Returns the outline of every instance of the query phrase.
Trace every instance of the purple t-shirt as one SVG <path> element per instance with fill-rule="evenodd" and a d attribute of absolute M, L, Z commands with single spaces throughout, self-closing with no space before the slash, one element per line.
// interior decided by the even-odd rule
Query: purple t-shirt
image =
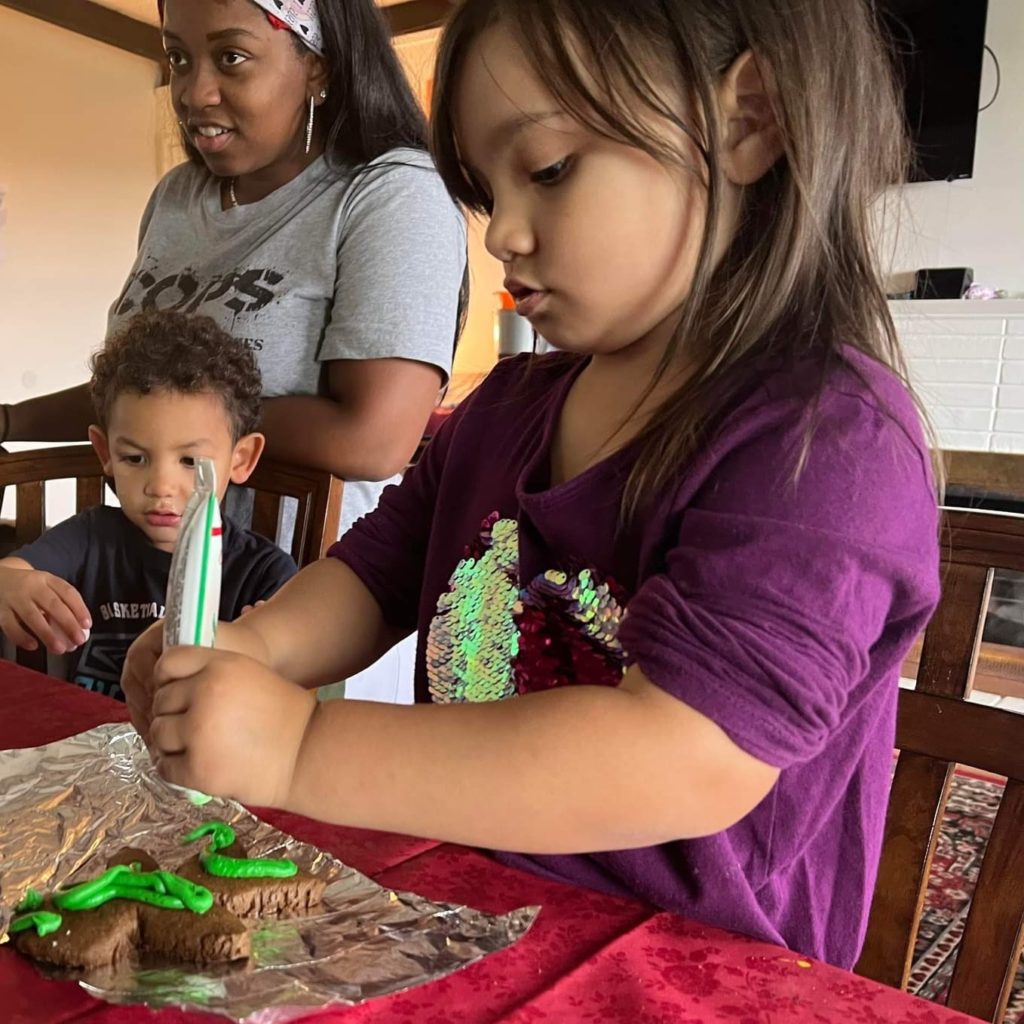
<path fill-rule="evenodd" d="M 809 408 L 807 368 L 769 371 L 726 419 L 712 441 L 627 528 L 620 528 L 620 498 L 634 458 L 629 446 L 560 486 L 549 486 L 549 448 L 564 398 L 584 362 L 555 356 L 504 362 L 450 418 L 407 478 L 331 550 L 358 573 L 391 624 L 419 631 L 415 694 L 421 702 L 496 699 L 555 685 L 618 682 L 626 664 L 636 663 L 648 679 L 717 723 L 742 749 L 782 771 L 769 797 L 731 829 L 706 838 L 586 855 L 499 855 L 502 860 L 559 879 L 644 900 L 694 919 L 775 942 L 844 967 L 852 967 L 860 950 L 876 874 L 888 794 L 900 663 L 934 609 L 939 594 L 937 511 L 927 448 L 911 397 L 890 371 L 851 350 L 848 364 L 832 372 L 817 408 L 809 457 L 794 483 Z"/>

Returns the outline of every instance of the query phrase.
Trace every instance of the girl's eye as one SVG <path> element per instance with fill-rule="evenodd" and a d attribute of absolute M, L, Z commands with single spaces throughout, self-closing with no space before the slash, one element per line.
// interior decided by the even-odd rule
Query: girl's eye
<path fill-rule="evenodd" d="M 173 49 L 166 51 L 166 57 L 168 64 L 172 70 L 181 70 L 187 63 L 187 58 L 183 52 L 179 50 Z"/>
<path fill-rule="evenodd" d="M 221 55 L 221 60 L 224 65 L 228 67 L 236 67 L 248 60 L 248 57 L 236 51 L 226 51 Z"/>
<path fill-rule="evenodd" d="M 193 457 L 187 456 L 182 458 L 182 464 L 189 468 L 195 468 L 195 458 Z"/>
<path fill-rule="evenodd" d="M 141 465 L 143 460 L 142 456 L 138 454 L 125 454 L 119 457 L 121 461 L 130 465 Z"/>
<path fill-rule="evenodd" d="M 547 186 L 557 184 L 563 180 L 570 169 L 571 163 L 571 159 L 567 157 L 559 161 L 531 174 L 531 180 L 537 184 Z"/>

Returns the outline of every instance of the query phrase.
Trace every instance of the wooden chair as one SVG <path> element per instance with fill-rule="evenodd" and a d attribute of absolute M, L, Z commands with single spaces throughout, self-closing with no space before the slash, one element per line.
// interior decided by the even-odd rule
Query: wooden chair
<path fill-rule="evenodd" d="M 1024 940 L 1024 717 L 1002 709 L 968 702 L 974 680 L 994 567 L 1024 572 L 1024 517 L 950 510 L 943 528 L 943 594 L 937 611 L 926 631 L 916 689 L 900 691 L 897 730 L 898 761 L 891 792 L 880 871 L 859 973 L 901 989 L 907 982 L 931 864 L 956 765 L 970 766 L 1008 779 L 986 850 L 956 962 L 948 1000 L 951 1008 L 990 1021 L 1000 1021 L 1009 998 Z"/>
<path fill-rule="evenodd" d="M 1024 512 L 1024 455 L 1005 453 L 959 450 L 943 450 L 942 457 L 946 472 L 948 495 L 955 496 L 954 503 L 968 495 L 999 501 L 1006 511 Z M 1024 648 L 982 640 L 975 680 L 976 689 L 1003 697 L 1024 698 Z M 921 641 L 912 650 L 904 666 L 903 675 L 909 678 L 916 677 L 921 655 Z"/>
<path fill-rule="evenodd" d="M 967 489 L 992 498 L 1006 498 L 1024 503 L 1024 456 L 1010 453 L 972 451 L 947 449 L 941 453 L 946 472 L 947 487 L 954 490 Z"/>
<path fill-rule="evenodd" d="M 276 540 L 285 498 L 294 498 L 297 503 L 291 553 L 300 568 L 322 557 L 338 537 L 343 483 L 329 473 L 262 459 L 247 485 L 255 492 L 251 529 L 262 536 Z M 100 465 L 90 445 L 72 445 L 0 455 L 0 494 L 8 484 L 16 490 L 15 544 L 21 546 L 37 539 L 44 533 L 46 520 L 46 482 L 73 478 L 76 482 L 76 512 L 104 503 L 105 487 Z M 46 651 L 29 652 L 18 650 L 17 663 L 42 671 L 46 671 Z"/>

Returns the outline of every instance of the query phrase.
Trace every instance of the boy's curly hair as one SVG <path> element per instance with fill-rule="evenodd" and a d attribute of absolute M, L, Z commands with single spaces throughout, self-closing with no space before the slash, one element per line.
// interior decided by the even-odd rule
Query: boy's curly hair
<path fill-rule="evenodd" d="M 212 393 L 221 398 L 232 425 L 233 441 L 258 429 L 261 411 L 262 379 L 256 362 L 249 349 L 222 329 L 208 316 L 191 316 L 169 311 L 155 311 L 136 315 L 91 358 L 91 397 L 100 425 L 106 430 L 114 401 L 124 393 L 148 394 L 155 391 L 177 392 L 183 394 Z"/>

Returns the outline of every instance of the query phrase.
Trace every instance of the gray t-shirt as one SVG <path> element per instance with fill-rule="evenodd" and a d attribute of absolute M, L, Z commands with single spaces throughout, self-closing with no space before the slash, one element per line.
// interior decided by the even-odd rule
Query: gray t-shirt
<path fill-rule="evenodd" d="M 323 362 L 338 359 L 404 358 L 428 363 L 450 373 L 456 327 L 458 295 L 466 263 L 465 221 L 448 196 L 427 154 L 400 148 L 359 169 L 332 170 L 321 157 L 290 182 L 256 203 L 222 210 L 218 179 L 188 162 L 173 169 L 158 184 L 143 215 L 136 263 L 108 318 L 108 336 L 141 310 L 168 309 L 209 316 L 254 351 L 263 375 L 265 396 L 324 394 Z M 342 531 L 375 506 L 385 483 L 346 482 L 343 501 Z"/>

